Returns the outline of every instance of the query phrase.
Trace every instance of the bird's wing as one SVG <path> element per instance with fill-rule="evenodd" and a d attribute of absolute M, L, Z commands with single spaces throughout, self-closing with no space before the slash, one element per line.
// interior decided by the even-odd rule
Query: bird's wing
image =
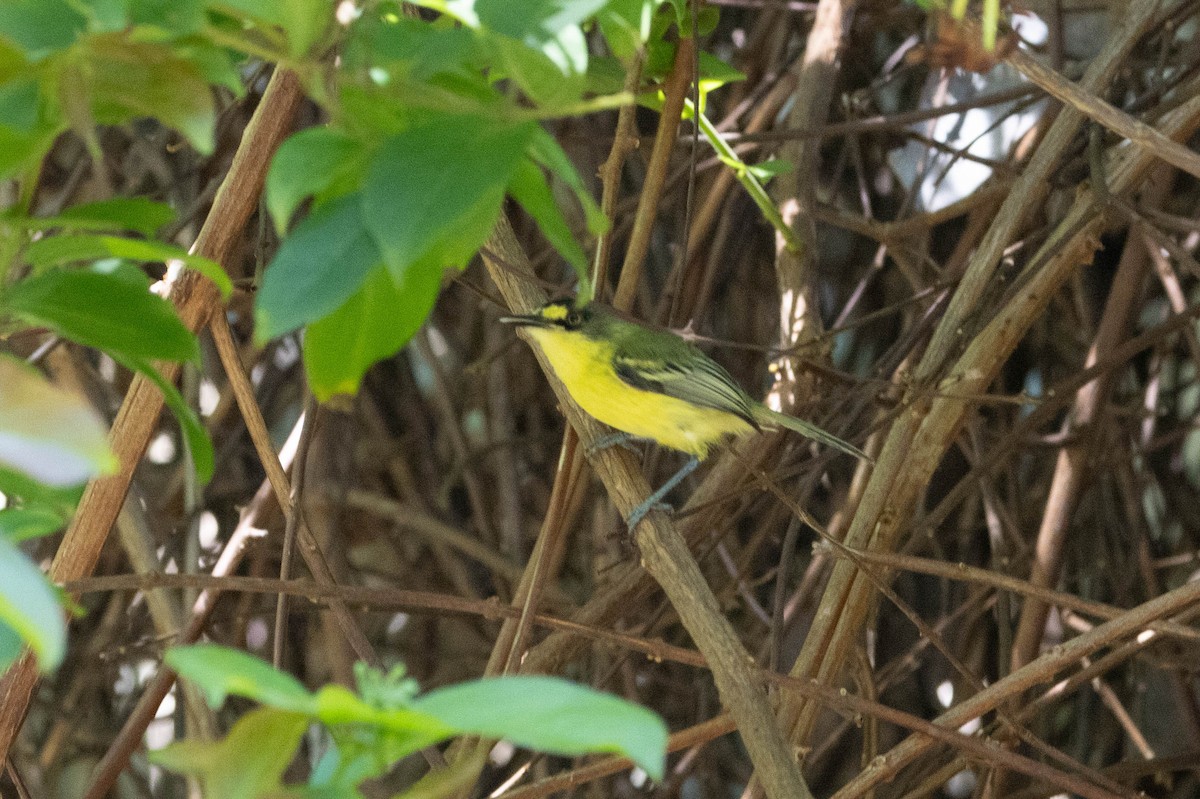
<path fill-rule="evenodd" d="M 721 366 L 697 350 L 687 346 L 687 353 L 676 353 L 679 357 L 668 360 L 634 351 L 619 351 L 613 355 L 613 366 L 617 374 L 624 382 L 638 389 L 664 394 L 701 406 L 729 412 L 742 418 L 755 428 L 759 426 L 754 415 L 753 403 Z"/>

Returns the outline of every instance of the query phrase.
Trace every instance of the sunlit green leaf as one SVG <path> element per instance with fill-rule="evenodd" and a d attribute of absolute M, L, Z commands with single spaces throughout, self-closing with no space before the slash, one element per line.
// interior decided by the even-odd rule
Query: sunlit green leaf
<path fill-rule="evenodd" d="M 216 742 L 184 741 L 150 754 L 151 763 L 198 777 L 203 787 L 204 796 L 223 799 L 257 799 L 278 791 L 283 773 L 292 760 L 309 722 L 305 715 L 270 708 L 258 708 L 242 716 L 224 739 Z"/>

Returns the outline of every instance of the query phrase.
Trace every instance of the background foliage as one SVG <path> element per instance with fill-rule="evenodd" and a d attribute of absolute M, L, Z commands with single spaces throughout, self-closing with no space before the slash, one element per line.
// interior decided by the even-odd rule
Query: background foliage
<path fill-rule="evenodd" d="M 614 758 L 589 765 L 502 747 L 452 753 L 451 781 L 426 788 L 487 793 L 521 771 L 506 795 L 534 796 L 590 780 L 598 795 L 724 796 L 740 792 L 763 762 L 721 711 L 721 664 L 694 626 L 697 610 L 667 601 L 641 571 L 650 539 L 631 538 L 586 468 L 534 358 L 496 320 L 513 301 L 507 281 L 530 265 L 549 294 L 570 293 L 599 265 L 598 292 L 661 324 L 692 327 L 746 387 L 876 454 L 872 471 L 788 437 L 762 437 L 722 458 L 677 494 L 677 522 L 736 637 L 761 667 L 792 676 L 781 711 L 814 795 L 1194 796 L 1199 749 L 1193 606 L 1200 443 L 1197 431 L 1197 160 L 1166 145 L 1199 125 L 1195 4 L 1034 7 L 1013 33 L 994 5 L 818 4 L 429 1 L 420 12 L 397 3 L 314 0 L 9 0 L 0 3 L 0 316 L 0 659 L 14 660 L 24 639 L 47 675 L 34 691 L 29 662 L 12 667 L 0 695 L 0 745 L 10 757 L 0 792 L 60 796 L 178 796 L 187 789 L 141 755 L 183 737 L 192 743 L 155 757 L 181 771 L 232 761 L 261 735 L 300 741 L 311 719 L 356 724 L 412 690 L 393 662 L 430 690 L 515 668 L 564 674 L 656 709 L 677 737 L 665 781 L 655 788 Z M 282 665 L 242 693 L 269 706 L 211 708 L 189 682 L 174 688 L 159 664 L 166 645 L 202 635 Z M 313 735 L 298 756 L 221 773 L 270 775 L 228 789 L 233 795 L 329 777 L 335 760 Z M 285 73 L 304 98 L 277 153 L 243 150 Z M 396 795 L 427 772 L 422 756 L 365 765 L 352 750 L 352 776 L 375 777 L 365 795 Z M 132 488 L 107 510 L 83 481 L 103 475 Z M 248 210 L 219 248 L 209 234 L 240 199 Z M 648 451 L 642 466 L 653 483 L 675 469 L 674 455 Z M 59 593 L 39 573 L 48 567 L 78 604 L 64 626 Z M 224 696 L 237 662 L 196 683 Z M 659 122 L 700 105 L 698 133 Z M 151 446 L 128 457 L 129 425 L 142 424 Z M 255 169 L 271 164 L 262 185 L 222 181 Z M 142 395 L 164 396 L 171 413 L 145 412 Z M 517 737 L 517 742 L 573 756 L 583 750 Z M 91 560 L 73 553 L 95 524 Z M 371 752 L 411 753 L 390 738 Z"/>

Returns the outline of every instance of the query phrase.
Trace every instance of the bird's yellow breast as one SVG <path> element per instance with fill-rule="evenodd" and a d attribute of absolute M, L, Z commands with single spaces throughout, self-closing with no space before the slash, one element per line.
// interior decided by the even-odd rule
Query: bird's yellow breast
<path fill-rule="evenodd" d="M 611 427 L 703 459 L 711 447 L 728 435 L 742 435 L 755 430 L 750 424 L 734 413 L 701 406 L 667 395 L 633 387 L 620 378 L 612 365 L 613 347 L 611 342 L 592 339 L 581 333 L 554 328 L 529 327 L 526 332 L 539 344 L 557 375 L 574 399 L 587 413 Z"/>

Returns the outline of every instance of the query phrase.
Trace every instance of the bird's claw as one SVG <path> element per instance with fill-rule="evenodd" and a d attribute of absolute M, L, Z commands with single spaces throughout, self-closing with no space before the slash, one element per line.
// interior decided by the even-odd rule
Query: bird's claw
<path fill-rule="evenodd" d="M 586 456 L 590 458 L 600 451 L 615 446 L 619 446 L 637 455 L 639 450 L 630 443 L 636 438 L 630 434 L 622 432 L 614 432 L 601 437 L 597 439 L 589 446 L 585 450 Z"/>

